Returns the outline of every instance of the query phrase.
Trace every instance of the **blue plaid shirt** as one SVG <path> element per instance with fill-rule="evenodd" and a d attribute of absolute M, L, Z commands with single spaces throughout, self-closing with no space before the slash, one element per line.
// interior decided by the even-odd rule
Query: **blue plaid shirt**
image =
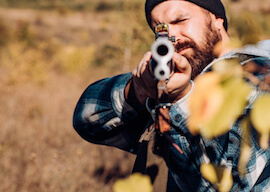
<path fill-rule="evenodd" d="M 240 149 L 241 137 L 241 129 L 236 122 L 228 133 L 212 140 L 206 140 L 198 136 L 192 136 L 187 129 L 186 123 L 189 113 L 186 103 L 187 95 L 173 104 L 170 110 L 170 115 L 172 124 L 171 129 L 171 135 L 175 142 L 183 150 L 183 154 L 179 153 L 174 147 L 170 146 L 168 151 L 169 157 L 167 160 L 167 164 L 175 182 L 183 191 L 216 191 L 213 185 L 204 179 L 200 172 L 200 165 L 205 162 L 209 161 L 215 164 L 224 165 L 231 168 L 234 182 L 231 191 L 270 191 L 270 148 L 264 150 L 259 147 L 256 140 L 256 133 L 253 134 L 252 143 L 252 147 L 253 153 L 247 165 L 247 174 L 241 177 L 237 169 Z M 113 146 L 136 154 L 137 143 L 145 128 L 149 126 L 152 122 L 151 114 L 147 108 L 137 103 L 132 104 L 128 104 L 124 96 L 124 89 L 132 77 L 131 73 L 128 73 L 98 81 L 88 87 L 79 100 L 75 110 L 73 122 L 75 129 L 81 137 L 90 142 L 100 144 Z M 244 63 L 248 60 L 257 60 L 270 68 L 270 40 L 261 42 L 255 46 L 247 46 L 242 49 L 227 54 L 216 60 L 227 59 L 238 57 Z M 214 60 L 202 73 L 210 70 Z"/>

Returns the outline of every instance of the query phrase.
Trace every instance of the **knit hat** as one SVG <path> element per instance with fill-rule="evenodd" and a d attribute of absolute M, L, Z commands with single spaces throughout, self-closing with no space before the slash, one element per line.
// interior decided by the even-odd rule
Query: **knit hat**
<path fill-rule="evenodd" d="M 223 25 L 226 31 L 228 27 L 226 15 L 224 7 L 221 1 L 219 0 L 184 0 L 195 4 L 211 12 L 218 17 L 219 17 L 225 20 L 224 21 Z M 145 5 L 145 12 L 147 21 L 150 27 L 151 27 L 151 12 L 154 8 L 154 7 L 163 2 L 167 0 L 146 0 Z"/>

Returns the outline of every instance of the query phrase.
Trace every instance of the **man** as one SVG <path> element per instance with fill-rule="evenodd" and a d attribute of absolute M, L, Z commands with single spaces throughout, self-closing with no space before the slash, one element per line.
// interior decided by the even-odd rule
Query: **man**
<path fill-rule="evenodd" d="M 207 152 L 210 160 L 218 164 L 222 163 L 231 167 L 234 181 L 232 191 L 265 191 L 270 190 L 269 177 L 270 172 L 269 149 L 265 152 L 257 148 L 254 152 L 254 158 L 247 168 L 248 172 L 244 178 L 239 175 L 237 169 L 237 162 L 239 155 L 239 146 L 241 134 L 236 125 L 232 128 L 232 132 L 208 142 L 204 141 L 199 135 L 195 137 L 190 134 L 185 123 L 189 114 L 187 99 L 194 85 L 192 80 L 204 70 L 208 69 L 216 60 L 238 57 L 245 58 L 265 57 L 270 58 L 269 46 L 264 50 L 265 43 L 235 52 L 223 49 L 216 56 L 213 49 L 217 43 L 224 44 L 230 39 L 227 33 L 227 21 L 224 8 L 220 0 L 146 0 L 145 9 L 147 22 L 153 30 L 159 23 L 166 23 L 169 27 L 169 36 L 175 36 L 175 51 L 173 58 L 175 69 L 167 84 L 169 99 L 172 104 L 169 114 L 171 119 L 171 136 L 184 153 L 180 153 L 170 145 L 165 149 L 166 153 L 164 157 L 170 173 L 169 181 L 176 184 L 179 191 L 216 191 L 215 186 L 203 178 L 200 172 L 200 165 L 204 162 L 203 149 Z M 89 142 L 117 147 L 133 153 L 137 153 L 138 141 L 145 129 L 153 122 L 149 111 L 148 100 L 155 97 L 155 82 L 149 69 L 149 65 L 151 61 L 151 53 L 147 52 L 133 73 L 123 74 L 110 78 L 101 80 L 89 86 L 80 99 L 76 107 L 74 115 L 74 127 L 81 136 Z M 255 170 L 260 164 L 260 171 Z M 205 146 L 201 147 L 203 142 Z"/>

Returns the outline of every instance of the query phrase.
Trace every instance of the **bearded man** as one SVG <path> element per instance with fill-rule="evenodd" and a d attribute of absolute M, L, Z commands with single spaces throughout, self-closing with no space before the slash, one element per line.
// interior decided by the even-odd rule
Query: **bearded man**
<path fill-rule="evenodd" d="M 239 156 L 239 147 L 241 140 L 241 135 L 236 124 L 232 129 L 233 134 L 229 133 L 216 139 L 210 143 L 205 141 L 199 136 L 192 136 L 185 125 L 189 115 L 189 110 L 187 106 L 187 100 L 194 85 L 193 80 L 200 74 L 207 70 L 218 60 L 238 57 L 245 58 L 270 57 L 269 41 L 261 43 L 256 46 L 238 51 L 228 50 L 224 48 L 215 54 L 214 49 L 218 42 L 221 46 L 230 40 L 227 31 L 227 20 L 224 8 L 220 0 L 146 0 L 145 6 L 146 20 L 153 31 L 157 25 L 165 23 L 169 26 L 169 36 L 175 36 L 173 60 L 175 68 L 166 85 L 169 94 L 168 98 L 171 105 L 169 113 L 171 121 L 171 128 L 170 132 L 175 144 L 179 146 L 183 153 L 179 153 L 172 145 L 166 145 L 164 158 L 169 169 L 168 187 L 167 191 L 216 191 L 216 187 L 201 176 L 200 165 L 204 162 L 203 151 L 208 153 L 211 160 L 218 164 L 222 164 L 231 167 L 234 182 L 231 191 L 265 191 L 270 190 L 269 177 L 270 171 L 269 150 L 263 152 L 258 149 L 254 151 L 255 159 L 250 163 L 245 177 L 240 176 L 237 169 L 237 163 Z M 134 153 L 138 152 L 138 142 L 143 132 L 153 121 L 149 101 L 155 98 L 156 84 L 150 69 L 152 53 L 148 52 L 144 56 L 136 69 L 129 73 L 101 80 L 89 86 L 81 97 L 75 109 L 73 125 L 80 136 L 89 142 L 112 146 Z M 255 167 L 262 163 L 259 173 Z"/>

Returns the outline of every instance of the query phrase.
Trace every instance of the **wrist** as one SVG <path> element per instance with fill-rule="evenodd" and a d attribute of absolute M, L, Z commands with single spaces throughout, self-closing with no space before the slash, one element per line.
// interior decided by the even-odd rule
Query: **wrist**
<path fill-rule="evenodd" d="M 125 89 L 125 98 L 127 103 L 137 111 L 139 111 L 144 108 L 144 105 L 142 105 L 136 96 L 134 87 L 132 78 L 129 83 L 127 85 Z"/>

